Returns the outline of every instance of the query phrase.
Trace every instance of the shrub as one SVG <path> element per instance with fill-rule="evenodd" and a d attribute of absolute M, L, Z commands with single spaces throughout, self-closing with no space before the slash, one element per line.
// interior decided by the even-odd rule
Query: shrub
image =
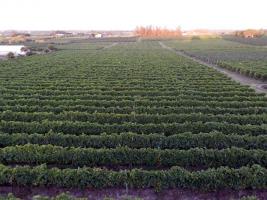
<path fill-rule="evenodd" d="M 52 45 L 48 45 L 48 50 L 53 51 L 57 50 L 57 48 L 56 47 Z"/>
<path fill-rule="evenodd" d="M 49 49 L 45 49 L 44 52 L 45 53 L 49 53 L 51 51 Z"/>
<path fill-rule="evenodd" d="M 198 36 L 194 36 L 190 39 L 193 40 L 199 40 L 202 39 Z"/>
<path fill-rule="evenodd" d="M 9 52 L 7 55 L 7 58 L 10 59 L 14 59 L 15 58 L 15 54 L 13 52 Z"/>
<path fill-rule="evenodd" d="M 26 53 L 26 56 L 31 56 L 36 54 L 36 53 L 29 51 Z"/>
<path fill-rule="evenodd" d="M 243 197 L 239 200 L 260 200 L 255 196 L 244 196 L 246 197 Z"/>

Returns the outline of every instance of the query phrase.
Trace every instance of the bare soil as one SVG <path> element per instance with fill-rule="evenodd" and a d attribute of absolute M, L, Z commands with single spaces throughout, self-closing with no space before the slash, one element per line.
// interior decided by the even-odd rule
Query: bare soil
<path fill-rule="evenodd" d="M 161 192 L 156 192 L 152 189 L 132 189 L 122 188 L 102 189 L 98 189 L 100 190 L 85 188 L 87 189 L 71 189 L 52 187 L 22 187 L 0 186 L 0 195 L 7 195 L 8 193 L 12 193 L 16 196 L 23 199 L 30 200 L 34 195 L 54 196 L 64 192 L 68 192 L 72 195 L 78 197 L 86 197 L 91 200 L 101 200 L 106 197 L 111 197 L 117 200 L 121 200 L 126 196 L 138 197 L 147 200 L 221 200 L 238 199 L 244 196 L 249 196 L 254 195 L 262 200 L 266 199 L 267 195 L 267 190 L 241 190 L 237 191 L 231 190 L 222 190 L 215 192 L 203 192 L 195 190 L 179 189 L 172 189 L 164 190 Z"/>
<path fill-rule="evenodd" d="M 194 57 L 188 55 L 183 52 L 175 50 L 161 42 L 159 42 L 159 43 L 161 47 L 170 51 L 174 52 L 180 56 L 182 56 L 190 59 L 202 65 L 204 65 L 213 68 L 229 77 L 233 80 L 240 83 L 240 84 L 249 86 L 255 90 L 256 92 L 263 93 L 267 94 L 267 81 L 263 81 L 254 79 L 250 77 L 245 76 L 239 73 L 235 72 L 229 70 L 218 66 L 213 64 L 208 63 Z"/>

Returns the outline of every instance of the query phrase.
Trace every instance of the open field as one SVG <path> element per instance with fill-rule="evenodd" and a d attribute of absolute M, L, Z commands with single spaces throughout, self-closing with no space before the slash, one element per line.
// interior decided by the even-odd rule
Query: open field
<path fill-rule="evenodd" d="M 267 80 L 267 48 L 265 47 L 248 45 L 221 39 L 205 39 L 203 40 L 181 40 L 171 41 L 165 42 L 167 45 L 177 50 L 182 51 L 190 55 L 209 63 L 216 64 L 220 66 L 225 68 L 253 78 L 263 80 Z"/>
<path fill-rule="evenodd" d="M 19 188 L 17 192 L 23 198 L 29 198 L 32 194 L 20 192 L 28 188 L 45 192 L 51 195 L 56 188 L 60 191 L 75 190 L 74 195 L 82 194 L 76 191 L 89 191 L 86 195 L 91 192 L 103 191 L 99 197 L 103 199 L 103 195 L 109 195 L 116 198 L 116 194 L 128 193 L 147 199 L 180 199 L 184 198 L 207 199 L 216 196 L 220 199 L 239 199 L 243 196 L 254 194 L 263 200 L 267 192 L 267 99 L 264 94 L 257 93 L 252 89 L 237 83 L 216 70 L 162 48 L 157 41 L 131 41 L 123 40 L 58 44 L 59 51 L 43 55 L 39 55 L 0 62 L 0 191 L 9 192 L 8 187 Z M 232 66 L 237 62 L 258 62 L 260 67 L 264 65 L 266 51 L 259 47 L 249 47 L 228 41 L 214 40 L 213 46 L 205 41 L 180 42 L 176 41 L 163 41 L 172 47 L 186 51 L 200 57 L 214 59 L 221 54 L 222 61 Z M 245 69 L 253 70 L 263 76 L 267 72 L 264 67 L 250 68 L 243 64 Z M 239 51 L 240 57 L 233 55 L 232 61 L 228 56 Z M 252 57 L 246 61 L 243 53 Z M 259 56 L 253 60 L 255 55 Z"/>
<path fill-rule="evenodd" d="M 267 46 L 267 37 L 266 35 L 262 37 L 250 38 L 237 37 L 233 36 L 225 36 L 224 39 L 232 41 L 241 43 L 246 44 L 260 46 Z"/>

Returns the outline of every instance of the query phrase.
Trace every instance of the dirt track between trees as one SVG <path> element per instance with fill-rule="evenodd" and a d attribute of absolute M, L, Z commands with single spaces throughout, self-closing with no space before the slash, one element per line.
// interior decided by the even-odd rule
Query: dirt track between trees
<path fill-rule="evenodd" d="M 254 89 L 256 92 L 263 93 L 267 94 L 267 81 L 263 81 L 254 79 L 243 75 L 239 73 L 231 71 L 213 64 L 208 63 L 194 57 L 188 55 L 183 52 L 175 50 L 161 42 L 159 42 L 160 46 L 163 48 L 176 53 L 177 55 L 185 57 L 194 61 L 200 64 L 205 65 L 209 67 L 213 68 L 222 73 L 226 75 L 237 82 L 241 83 L 243 85 L 247 85 Z"/>

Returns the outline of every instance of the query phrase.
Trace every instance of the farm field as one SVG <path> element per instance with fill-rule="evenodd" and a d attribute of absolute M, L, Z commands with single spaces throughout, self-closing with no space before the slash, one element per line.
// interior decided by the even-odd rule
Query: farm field
<path fill-rule="evenodd" d="M 239 199 L 243 196 L 254 194 L 263 200 L 267 192 L 267 97 L 248 87 L 241 85 L 215 70 L 188 59 L 162 48 L 157 41 L 120 41 L 116 40 L 86 43 L 60 44 L 56 52 L 0 62 L 0 187 L 45 188 L 43 192 L 48 192 L 54 188 L 62 188 L 66 191 L 73 189 L 94 191 L 107 189 L 117 191 L 121 189 L 139 194 L 140 198 L 152 199 L 163 191 L 182 190 L 195 195 L 196 199 L 201 199 L 198 193 L 205 192 L 207 198 L 224 190 L 219 199 Z M 264 67 L 266 51 L 259 47 L 251 47 L 248 52 L 247 46 L 226 41 L 216 41 L 213 47 L 203 41 L 182 42 L 172 41 L 166 42 L 168 45 L 204 58 L 216 59 L 222 50 L 226 53 L 222 61 L 232 66 L 237 62 L 243 62 L 244 55 L 240 52 L 240 58 L 234 55 L 232 60 L 227 58 L 235 50 L 251 55 L 251 59 L 244 60 L 243 69 L 250 70 L 264 78 L 267 72 Z M 251 69 L 246 62 L 259 63 L 259 67 Z M 150 191 L 147 193 L 136 193 L 140 190 Z M 151 198 L 145 198 L 152 192 Z M 173 199 L 179 199 L 177 194 Z"/>
<path fill-rule="evenodd" d="M 266 46 L 254 46 L 240 43 L 236 40 L 230 41 L 231 40 L 215 39 L 204 39 L 200 40 L 181 40 L 171 41 L 165 42 L 167 45 L 177 50 L 182 51 L 189 55 L 200 59 L 204 61 L 209 63 L 216 64 L 229 70 L 238 72 L 241 74 L 257 79 L 263 80 L 267 81 L 267 50 Z M 250 39 L 244 39 L 240 42 L 246 43 L 242 41 L 247 41 Z"/>
<path fill-rule="evenodd" d="M 232 41 L 241 43 L 246 44 L 260 46 L 267 46 L 267 37 L 265 34 L 265 36 L 253 38 L 246 38 L 231 36 L 225 36 L 223 37 L 224 39 Z"/>

